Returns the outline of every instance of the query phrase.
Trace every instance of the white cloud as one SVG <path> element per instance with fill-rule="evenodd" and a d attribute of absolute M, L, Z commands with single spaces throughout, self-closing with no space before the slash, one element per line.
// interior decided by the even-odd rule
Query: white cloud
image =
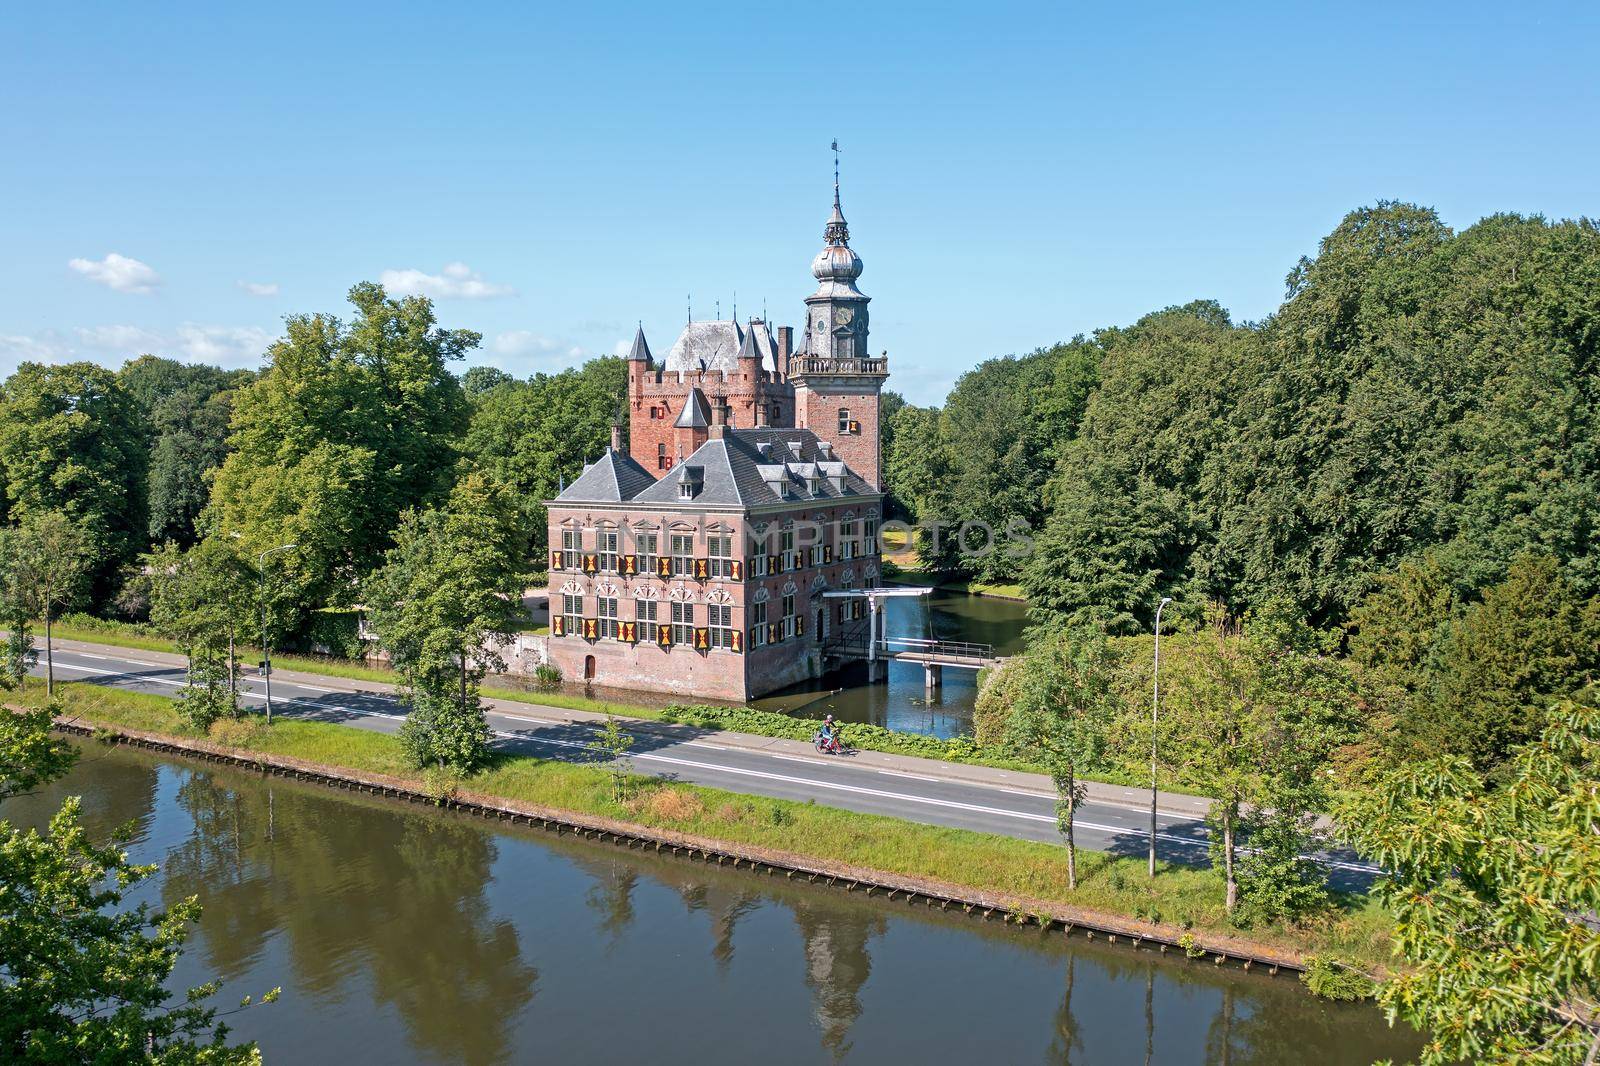
<path fill-rule="evenodd" d="M 236 284 L 250 295 L 264 298 L 278 296 L 280 289 L 279 283 L 268 283 L 240 280 Z"/>
<path fill-rule="evenodd" d="M 76 328 L 74 332 L 80 344 L 96 351 L 139 353 L 154 351 L 163 345 L 163 339 L 154 332 L 133 325 L 106 325 L 87 328 Z"/>
<path fill-rule="evenodd" d="M 581 347 L 568 345 L 526 330 L 500 332 L 489 343 L 490 350 L 500 356 L 530 358 L 581 358 L 585 353 Z"/>
<path fill-rule="evenodd" d="M 146 294 L 154 291 L 161 283 L 161 279 L 154 269 L 141 261 L 111 252 L 100 261 L 77 258 L 68 261 L 69 268 L 90 280 L 121 292 Z"/>
<path fill-rule="evenodd" d="M 625 358 L 630 355 L 632 348 L 632 338 L 626 338 L 618 341 L 614 346 L 613 351 L 614 356 Z"/>
<path fill-rule="evenodd" d="M 380 284 L 392 295 L 420 295 L 436 298 L 482 299 L 510 295 L 513 291 L 512 287 L 485 281 L 479 273 L 472 270 L 464 263 L 456 262 L 445 265 L 440 274 L 431 275 L 415 269 L 385 270 L 380 275 Z"/>
<path fill-rule="evenodd" d="M 194 361 L 220 364 L 225 367 L 255 367 L 274 338 L 272 334 L 258 327 L 225 327 L 184 323 L 176 331 L 176 347 L 182 355 Z"/>
<path fill-rule="evenodd" d="M 55 336 L 33 337 L 18 335 L 0 335 L 0 367 L 8 372 L 19 363 L 27 361 L 51 363 L 64 359 L 71 352 Z"/>

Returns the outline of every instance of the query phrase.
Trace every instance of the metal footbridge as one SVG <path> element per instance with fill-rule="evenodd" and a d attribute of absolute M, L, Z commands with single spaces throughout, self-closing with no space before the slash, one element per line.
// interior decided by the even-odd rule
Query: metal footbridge
<path fill-rule="evenodd" d="M 1001 663 L 992 645 L 966 641 L 881 636 L 880 614 L 882 599 L 901 597 L 922 597 L 932 592 L 931 588 L 889 587 L 824 592 L 826 598 L 866 600 L 866 618 L 841 627 L 824 642 L 824 653 L 840 659 L 866 661 L 869 665 L 869 680 L 879 680 L 880 664 L 892 661 L 915 663 L 925 667 L 925 689 L 931 692 L 941 687 L 943 668 L 979 670 Z"/>

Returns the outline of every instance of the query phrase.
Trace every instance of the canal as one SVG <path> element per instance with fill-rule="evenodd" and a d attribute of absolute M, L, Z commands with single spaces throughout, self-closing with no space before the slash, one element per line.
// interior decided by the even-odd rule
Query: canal
<path fill-rule="evenodd" d="M 131 822 L 133 861 L 160 863 L 161 873 L 135 891 L 158 906 L 197 894 L 206 908 L 174 977 L 175 987 L 219 979 L 221 1005 L 282 985 L 281 1001 L 237 1015 L 236 1034 L 260 1042 L 268 1062 L 496 1063 L 511 1062 L 791 1063 L 880 1062 L 1359 1064 L 1415 1053 L 1415 1036 L 1389 1030 L 1374 1009 L 1314 1001 L 1293 981 L 992 924 L 545 834 L 125 749 L 85 743 L 83 760 L 68 779 L 36 795 L 6 802 L 3 815 L 16 824 L 41 825 L 66 794 L 81 794 L 92 833 Z"/>
<path fill-rule="evenodd" d="M 847 722 L 866 722 L 905 732 L 915 732 L 947 737 L 971 734 L 976 696 L 976 671 L 946 668 L 940 691 L 931 698 L 925 690 L 923 668 L 915 664 L 890 663 L 886 683 L 868 684 L 864 665 L 751 702 L 754 707 L 818 717 L 830 712 Z M 999 656 L 1020 652 L 1028 619 L 1024 602 L 937 589 L 925 598 L 894 598 L 885 600 L 884 621 L 888 638 L 925 638 L 966 641 L 992 645 Z"/>

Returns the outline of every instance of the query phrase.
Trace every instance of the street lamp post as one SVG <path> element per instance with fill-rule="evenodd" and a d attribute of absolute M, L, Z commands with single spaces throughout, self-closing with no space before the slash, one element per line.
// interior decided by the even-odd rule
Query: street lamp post
<path fill-rule="evenodd" d="M 263 674 L 265 685 L 265 720 L 267 725 L 271 725 L 272 715 L 270 645 L 269 640 L 266 577 L 265 564 L 267 557 L 278 552 L 294 549 L 299 545 L 290 543 L 281 545 L 261 552 L 258 557 L 258 572 L 260 587 L 261 609 L 261 625 L 263 656 Z"/>
<path fill-rule="evenodd" d="M 1153 687 L 1150 786 L 1151 790 L 1150 829 L 1148 859 L 1148 875 L 1153 878 L 1156 872 L 1157 826 L 1158 795 L 1157 786 L 1157 728 L 1159 701 L 1159 659 L 1161 614 L 1164 607 L 1171 602 L 1172 597 L 1163 597 L 1159 603 L 1155 618 L 1154 677 Z"/>

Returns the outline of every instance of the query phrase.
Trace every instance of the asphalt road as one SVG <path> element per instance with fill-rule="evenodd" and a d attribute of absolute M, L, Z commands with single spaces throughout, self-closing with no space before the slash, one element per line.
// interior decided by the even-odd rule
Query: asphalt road
<path fill-rule="evenodd" d="M 1059 842 L 1052 793 L 1043 777 L 871 753 L 823 755 L 795 742 L 652 723 L 624 723 L 635 742 L 628 755 L 637 772 L 744 793 L 825 804 L 843 809 L 1048 842 Z M 273 672 L 273 713 L 394 733 L 404 719 L 404 709 L 384 687 L 345 679 Z M 551 759 L 596 761 L 588 746 L 593 733 L 592 716 L 556 708 L 495 701 L 488 718 L 496 747 Z M 185 684 L 182 662 L 169 655 L 77 643 L 55 651 L 56 677 L 173 697 Z M 1147 794 L 1100 785 L 1080 807 L 1074 828 L 1078 845 L 1093 850 L 1143 856 L 1148 846 L 1149 812 Z M 1205 802 L 1192 797 L 1164 796 L 1158 819 L 1158 852 L 1163 859 L 1197 865 L 1207 862 L 1207 835 L 1200 817 Z M 1357 885 L 1369 881 L 1375 869 L 1348 855 L 1326 855 L 1335 884 Z M 240 681 L 245 704 L 262 706 L 264 679 L 253 675 Z M 1120 792 L 1139 799 L 1120 802 L 1109 794 Z"/>

